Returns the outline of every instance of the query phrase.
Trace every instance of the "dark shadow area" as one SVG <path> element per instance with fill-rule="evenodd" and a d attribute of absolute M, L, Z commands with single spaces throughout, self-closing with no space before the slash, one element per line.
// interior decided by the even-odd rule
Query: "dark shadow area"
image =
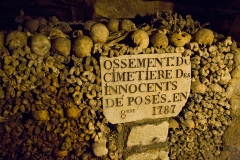
<path fill-rule="evenodd" d="M 90 19 L 92 11 L 91 7 L 86 4 L 87 3 L 73 4 L 67 4 L 62 2 L 58 0 L 41 0 L 43 1 L 37 0 L 32 1 L 30 0 L 21 0 L 23 1 L 12 0 L 10 1 L 4 0 L 0 2 L 0 30 L 7 30 L 14 27 L 15 23 L 15 18 L 20 15 L 20 10 L 24 11 L 25 15 L 32 17 L 30 18 L 35 18 L 40 16 L 46 18 L 48 18 L 52 16 L 56 16 L 60 21 L 73 21 L 77 19 L 81 20 L 85 20 Z"/>
<path fill-rule="evenodd" d="M 240 10 L 232 7 L 234 2 L 234 0 L 227 1 L 227 0 L 223 1 L 211 0 L 213 1 L 200 0 L 202 1 L 196 0 L 191 1 L 189 0 L 182 0 L 181 2 L 173 1 L 174 3 L 174 12 L 176 12 L 182 15 L 183 17 L 189 14 L 191 14 L 193 19 L 199 21 L 201 25 L 207 22 L 211 23 L 208 27 L 216 32 L 227 35 L 237 12 Z"/>
<path fill-rule="evenodd" d="M 223 6 L 228 4 L 234 2 L 234 0 L 220 0 L 222 1 L 216 0 L 142 0 L 145 1 L 158 1 L 167 2 L 171 2 L 175 4 L 190 5 L 192 5 L 200 7 L 210 7 Z"/>

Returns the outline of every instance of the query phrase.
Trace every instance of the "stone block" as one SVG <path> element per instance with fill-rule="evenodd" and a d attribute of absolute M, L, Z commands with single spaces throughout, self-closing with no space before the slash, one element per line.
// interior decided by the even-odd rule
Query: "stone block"
<path fill-rule="evenodd" d="M 153 151 L 155 152 L 150 152 L 140 153 L 134 154 L 126 158 L 126 160 L 155 160 L 159 159 L 164 160 L 169 160 L 168 153 L 169 152 L 163 151 Z"/>
<path fill-rule="evenodd" d="M 167 140 L 168 131 L 169 127 L 169 123 L 166 121 L 156 125 L 154 124 L 149 124 L 141 126 L 137 126 L 132 128 L 129 134 L 127 142 L 127 147 L 130 147 L 138 145 L 149 145 L 153 143 L 157 143 L 164 142 Z"/>
<path fill-rule="evenodd" d="M 95 16 L 98 17 L 117 18 L 133 18 L 137 15 L 143 16 L 149 14 L 151 14 L 158 11 L 165 10 L 170 9 L 168 10 L 173 10 L 173 4 L 172 2 L 154 1 L 134 0 L 135 1 L 123 0 L 120 1 L 116 0 L 111 0 L 113 1 L 105 0 L 98 0 L 94 3 L 93 7 Z"/>

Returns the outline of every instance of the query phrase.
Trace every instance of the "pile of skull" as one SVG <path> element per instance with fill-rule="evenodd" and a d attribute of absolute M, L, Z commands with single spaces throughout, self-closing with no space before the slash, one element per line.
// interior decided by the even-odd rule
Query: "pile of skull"
<path fill-rule="evenodd" d="M 170 120 L 169 143 L 169 156 L 172 160 L 177 158 L 204 159 L 210 159 L 222 151 L 222 135 L 231 122 L 230 111 L 230 105 L 225 95 L 225 91 L 231 78 L 230 72 L 234 69 L 234 50 L 237 44 L 229 37 L 225 37 L 201 26 L 188 15 L 184 18 L 176 13 L 169 11 L 163 11 L 152 15 L 151 21 L 143 24 L 135 24 L 131 19 L 89 20 L 84 23 L 68 23 L 59 21 L 56 17 L 50 17 L 48 21 L 42 17 L 32 18 L 21 13 L 15 20 L 19 25 L 16 30 L 0 32 L 0 56 L 1 60 L 0 67 L 0 123 L 1 140 L 0 156 L 9 159 L 33 158 L 43 159 L 64 158 L 90 160 L 103 159 L 123 159 L 123 146 L 117 146 L 117 132 L 121 129 L 121 125 L 115 125 L 109 124 L 103 113 L 101 101 L 101 74 L 98 60 L 100 56 L 107 56 L 112 57 L 127 54 L 145 54 L 180 53 L 184 56 L 191 56 L 192 78 L 191 93 L 187 103 L 178 117 Z M 80 30 L 72 30 L 73 26 Z"/>

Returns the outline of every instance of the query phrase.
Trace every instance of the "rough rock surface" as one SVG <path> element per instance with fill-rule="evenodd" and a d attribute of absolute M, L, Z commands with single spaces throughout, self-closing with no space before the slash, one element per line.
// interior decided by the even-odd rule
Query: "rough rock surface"
<path fill-rule="evenodd" d="M 173 10 L 173 4 L 172 2 L 158 1 L 150 1 L 136 0 L 132 1 L 126 0 L 117 1 L 101 0 L 97 0 L 93 7 L 94 9 L 94 13 L 96 17 L 101 16 L 99 17 L 116 18 L 133 18 L 137 15 L 143 16 L 149 14 L 151 14 L 157 11 L 166 10 Z"/>
<path fill-rule="evenodd" d="M 232 160 L 236 160 L 239 159 L 240 155 L 240 140 L 239 142 L 240 136 L 240 129 L 239 125 L 240 121 L 240 82 L 239 80 L 240 76 L 240 69 L 239 71 L 240 65 L 240 50 L 236 49 L 234 53 L 235 55 L 234 62 L 235 60 L 236 67 L 234 71 L 232 73 L 232 80 L 231 80 L 227 90 L 227 95 L 230 100 L 231 104 L 231 112 L 233 121 L 229 128 L 226 131 L 223 138 L 224 143 L 224 147 L 219 157 L 215 158 L 217 159 L 224 160 L 228 159 Z"/>

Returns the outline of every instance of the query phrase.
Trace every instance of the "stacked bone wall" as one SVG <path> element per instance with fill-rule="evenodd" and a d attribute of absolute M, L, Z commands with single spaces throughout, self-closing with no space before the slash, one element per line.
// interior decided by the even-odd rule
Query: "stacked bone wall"
<path fill-rule="evenodd" d="M 91 53 L 79 52 L 73 51 L 75 41 L 82 35 L 91 37 L 88 33 L 85 22 L 77 25 L 59 21 L 56 17 L 51 17 L 47 20 L 43 18 L 30 19 L 23 15 L 19 17 L 23 20 L 14 31 L 1 31 L 1 68 L 0 72 L 1 82 L 0 92 L 1 134 L 1 144 L 0 155 L 5 159 L 52 159 L 56 158 L 71 159 L 172 159 L 213 159 L 223 151 L 224 147 L 223 135 L 232 122 L 231 103 L 235 102 L 232 98 L 238 92 L 239 64 L 239 50 L 236 43 L 232 38 L 214 32 L 213 42 L 205 44 L 205 41 L 196 43 L 193 35 L 203 27 L 189 15 L 185 17 L 169 11 L 155 13 L 151 17 L 151 21 L 145 22 L 149 25 L 136 24 L 136 27 L 146 26 L 146 31 L 152 29 L 166 29 L 169 41 L 172 33 L 180 30 L 192 36 L 192 42 L 188 41 L 184 46 L 177 46 L 172 43 L 163 48 L 155 47 L 150 43 L 146 49 L 129 43 L 129 37 L 122 35 L 119 41 L 110 45 L 103 45 L 87 43 L 84 47 L 90 44 Z M 101 82 L 101 74 L 99 56 L 117 57 L 127 55 L 172 53 L 179 52 L 184 56 L 191 56 L 191 92 L 186 104 L 180 114 L 176 117 L 117 124 L 111 124 L 103 114 Z M 110 31 L 110 37 L 117 35 Z M 60 40 L 60 44 L 55 43 L 56 39 Z M 107 24 L 106 19 L 100 23 Z"/>

